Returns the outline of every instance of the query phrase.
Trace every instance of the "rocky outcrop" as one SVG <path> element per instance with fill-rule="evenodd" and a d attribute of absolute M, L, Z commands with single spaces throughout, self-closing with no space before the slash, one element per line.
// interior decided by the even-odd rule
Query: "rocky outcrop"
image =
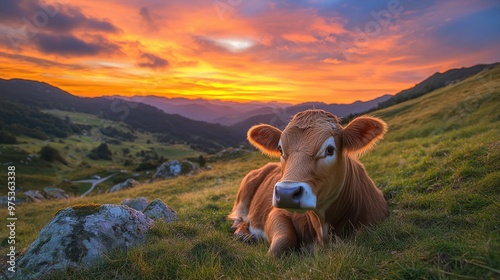
<path fill-rule="evenodd" d="M 18 195 L 17 194 L 15 203 L 18 205 L 23 203 L 40 202 L 45 200 L 56 199 L 66 199 L 70 197 L 63 189 L 57 188 L 46 187 L 41 191 L 33 190 L 29 190 Z M 0 205 L 5 206 L 3 205 L 8 205 L 8 196 L 0 197 Z"/>
<path fill-rule="evenodd" d="M 156 220 L 171 222 L 177 220 L 177 213 L 158 198 L 148 204 L 148 199 L 144 197 L 124 200 L 122 205 L 105 204 L 103 205 L 93 204 L 77 205 L 60 210 L 55 216 L 39 233 L 38 237 L 29 247 L 18 263 L 18 270 L 15 278 L 26 279 L 38 279 L 55 270 L 62 270 L 70 267 L 81 268 L 90 266 L 107 254 L 117 250 L 126 250 L 145 241 L 147 232 Z"/>
<path fill-rule="evenodd" d="M 42 193 L 42 192 L 35 190 L 29 190 L 25 192 L 24 191 L 24 196 L 25 195 L 33 202 L 40 202 L 46 199 L 46 198 Z"/>
<path fill-rule="evenodd" d="M 137 181 L 133 179 L 127 179 L 127 180 L 119 184 L 113 186 L 109 191 L 109 192 L 113 192 L 120 191 L 126 189 L 132 188 L 140 185 L 140 182 Z"/>
<path fill-rule="evenodd" d="M 43 196 L 47 199 L 65 199 L 69 198 L 69 195 L 63 190 L 59 188 L 45 187 L 42 192 Z"/>
<path fill-rule="evenodd" d="M 201 169 L 197 167 L 197 165 L 190 161 L 186 160 L 185 159 L 182 163 L 182 169 L 181 173 L 184 174 L 189 175 L 193 175 L 197 174 L 201 172 Z"/>
<path fill-rule="evenodd" d="M 174 178 L 178 176 L 181 173 L 182 169 L 181 163 L 177 160 L 171 160 L 173 161 L 166 162 L 160 165 L 153 176 L 153 179 L 159 180 L 163 179 Z"/>
<path fill-rule="evenodd" d="M 172 178 L 174 178 L 180 175 L 191 175 L 198 174 L 201 170 L 197 165 L 190 161 L 186 160 L 182 161 L 182 163 L 177 160 L 172 160 L 164 163 L 158 167 L 156 172 L 153 176 L 153 179 L 158 180 Z"/>
<path fill-rule="evenodd" d="M 166 205 L 163 201 L 159 199 L 156 199 L 148 205 L 144 210 L 144 214 L 148 217 L 154 220 L 162 220 L 166 222 L 171 222 L 177 220 L 177 215 L 175 211 L 171 208 Z"/>
<path fill-rule="evenodd" d="M 143 197 L 137 197 L 139 198 L 131 199 L 126 199 L 121 203 L 124 205 L 130 207 L 134 209 L 142 212 L 149 204 L 149 200 L 147 198 Z"/>
<path fill-rule="evenodd" d="M 145 241 L 146 233 L 154 221 L 141 212 L 126 206 L 105 204 L 101 205 L 79 205 L 67 208 L 58 212 L 52 221 L 47 224 L 40 232 L 38 237 L 29 247 L 19 261 L 17 278 L 38 278 L 54 270 L 64 269 L 68 267 L 85 267 L 91 265 L 108 253 L 117 250 L 125 250 L 140 244 Z"/>

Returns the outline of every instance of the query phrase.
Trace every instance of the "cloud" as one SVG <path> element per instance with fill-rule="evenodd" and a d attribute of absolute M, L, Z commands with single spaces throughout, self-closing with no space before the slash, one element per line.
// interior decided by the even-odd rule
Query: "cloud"
<path fill-rule="evenodd" d="M 141 7 L 139 11 L 140 16 L 141 16 L 143 21 L 146 25 L 149 31 L 157 31 L 158 28 L 156 27 L 158 26 L 151 16 L 148 8 L 146 7 Z"/>
<path fill-rule="evenodd" d="M 38 49 L 43 53 L 56 54 L 64 56 L 86 56 L 102 54 L 112 54 L 120 52 L 120 46 L 109 41 L 104 37 L 96 35 L 92 36 L 88 36 L 87 40 L 83 40 L 72 35 L 56 35 L 41 33 L 34 37 L 33 39 Z"/>
<path fill-rule="evenodd" d="M 333 58 L 326 58 L 320 61 L 327 64 L 339 64 L 341 61 L 337 59 Z"/>
<path fill-rule="evenodd" d="M 48 5 L 42 1 L 16 0 L 2 0 L 0 3 L 0 23 L 9 26 L 14 27 L 14 25 L 23 25 L 29 23 L 33 28 L 42 29 L 46 32 L 62 32 L 67 33 L 77 29 L 88 31 L 111 33 L 116 33 L 121 32 L 119 28 L 113 24 L 107 19 L 100 19 L 84 15 L 80 8 L 70 5 L 64 5 L 60 4 Z"/>
<path fill-rule="evenodd" d="M 0 51 L 0 57 L 5 57 L 3 58 L 11 59 L 18 62 L 23 62 L 27 63 L 31 66 L 35 65 L 46 69 L 49 68 L 56 68 L 68 70 L 79 70 L 84 69 L 80 65 L 74 64 L 57 62 L 52 60 L 44 59 L 25 55 L 19 54 L 12 54 Z"/>
<path fill-rule="evenodd" d="M 167 67 L 170 63 L 168 61 L 158 56 L 151 53 L 142 53 L 140 57 L 140 61 L 138 64 L 138 66 L 146 68 L 150 68 L 154 69 Z"/>

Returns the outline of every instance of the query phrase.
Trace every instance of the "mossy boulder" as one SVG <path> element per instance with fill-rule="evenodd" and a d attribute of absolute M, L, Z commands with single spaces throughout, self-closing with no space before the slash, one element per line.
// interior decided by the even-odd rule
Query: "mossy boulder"
<path fill-rule="evenodd" d="M 105 255 L 117 250 L 125 250 L 145 242 L 146 234 L 153 221 L 141 212 L 126 206 L 106 204 L 101 205 L 95 204 L 82 204 L 66 208 L 59 211 L 51 222 L 46 225 L 40 232 L 38 237 L 29 247 L 19 261 L 17 274 L 18 278 L 38 278 L 52 271 L 64 269 L 68 267 L 87 267 L 99 260 Z"/>

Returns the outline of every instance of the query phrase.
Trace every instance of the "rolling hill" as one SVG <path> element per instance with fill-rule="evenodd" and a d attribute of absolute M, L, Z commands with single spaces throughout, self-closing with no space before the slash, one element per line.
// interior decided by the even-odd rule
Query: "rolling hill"
<path fill-rule="evenodd" d="M 442 73 L 438 72 L 411 88 L 403 90 L 387 100 L 382 102 L 372 109 L 371 111 L 382 109 L 423 95 L 440 88 L 457 83 L 477 74 L 482 71 L 494 68 L 500 64 L 500 63 L 493 63 L 491 64 L 480 64 L 470 67 L 466 67 L 455 69 L 451 69 Z"/>

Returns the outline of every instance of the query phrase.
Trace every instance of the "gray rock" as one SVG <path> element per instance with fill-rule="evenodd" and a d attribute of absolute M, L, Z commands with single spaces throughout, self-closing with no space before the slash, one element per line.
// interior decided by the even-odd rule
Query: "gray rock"
<path fill-rule="evenodd" d="M 29 190 L 25 192 L 24 191 L 24 196 L 25 195 L 29 198 L 30 198 L 32 202 L 41 202 L 41 201 L 46 199 L 40 191 L 34 190 Z"/>
<path fill-rule="evenodd" d="M 8 206 L 9 204 L 9 202 L 13 202 L 17 205 L 30 202 L 32 200 L 26 197 L 17 196 L 15 197 L 15 201 L 12 201 L 12 197 L 9 198 L 11 199 L 10 201 L 8 196 L 1 196 L 0 199 L 0 206 Z"/>
<path fill-rule="evenodd" d="M 69 195 L 63 190 L 59 188 L 55 188 L 47 187 L 45 188 L 44 188 L 42 193 L 45 198 L 48 199 L 65 199 L 69 198 Z"/>
<path fill-rule="evenodd" d="M 183 174 L 192 175 L 193 175 L 197 174 L 201 172 L 201 169 L 196 166 L 193 162 L 186 160 L 184 160 L 182 165 L 183 169 L 187 169 L 186 170 L 182 170 Z"/>
<path fill-rule="evenodd" d="M 177 215 L 175 211 L 171 208 L 166 205 L 163 201 L 159 199 L 156 199 L 148 205 L 144 211 L 143 211 L 146 216 L 154 220 L 159 220 L 159 219 L 163 220 L 167 222 L 171 222 L 177 220 Z"/>
<path fill-rule="evenodd" d="M 173 161 L 166 162 L 160 165 L 157 169 L 157 170 L 153 176 L 154 179 L 161 179 L 174 178 L 178 176 L 181 173 L 182 169 L 181 163 L 177 160 L 171 160 Z"/>
<path fill-rule="evenodd" d="M 89 205 L 69 207 L 57 213 L 53 220 L 46 225 L 40 232 L 37 239 L 31 244 L 24 255 L 19 259 L 16 278 L 39 278 L 55 270 L 60 270 L 70 267 L 88 267 L 108 254 L 116 250 L 125 250 L 140 244 L 145 241 L 146 234 L 153 221 L 141 212 L 125 206 L 119 205 L 103 204 L 105 205 Z"/>
<path fill-rule="evenodd" d="M 114 192 L 118 191 L 135 187 L 140 185 L 140 182 L 137 181 L 133 179 L 127 179 L 127 180 L 123 182 L 112 187 L 109 191 L 110 192 Z"/>
<path fill-rule="evenodd" d="M 143 197 L 137 197 L 139 198 L 131 199 L 125 199 L 122 203 L 122 204 L 132 208 L 139 211 L 144 211 L 147 206 L 149 205 L 149 201 L 147 198 Z"/>

